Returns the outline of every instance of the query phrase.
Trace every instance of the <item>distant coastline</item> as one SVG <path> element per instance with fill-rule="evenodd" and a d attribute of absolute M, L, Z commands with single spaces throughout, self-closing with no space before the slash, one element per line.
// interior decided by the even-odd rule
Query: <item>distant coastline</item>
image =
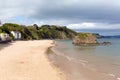
<path fill-rule="evenodd" d="M 120 35 L 114 35 L 112 36 L 102 36 L 99 38 L 120 38 Z"/>

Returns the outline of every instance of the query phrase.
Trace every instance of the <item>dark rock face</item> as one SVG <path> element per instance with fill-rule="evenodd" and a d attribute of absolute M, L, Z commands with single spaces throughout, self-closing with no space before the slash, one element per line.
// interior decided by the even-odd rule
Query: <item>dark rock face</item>
<path fill-rule="evenodd" d="M 97 39 L 93 34 L 88 33 L 81 33 L 76 36 L 75 37 L 73 40 L 73 42 L 75 45 L 86 44 L 96 44 L 97 42 L 96 38 Z"/>

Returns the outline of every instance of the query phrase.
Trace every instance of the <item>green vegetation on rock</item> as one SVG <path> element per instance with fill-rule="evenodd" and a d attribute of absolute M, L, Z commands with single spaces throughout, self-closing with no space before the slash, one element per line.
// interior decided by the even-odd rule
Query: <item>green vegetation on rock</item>
<path fill-rule="evenodd" d="M 97 43 L 96 39 L 97 39 L 96 35 L 91 33 L 78 33 L 73 40 L 73 43 L 78 45 L 83 44 L 96 44 Z"/>
<path fill-rule="evenodd" d="M 12 37 L 13 37 L 11 33 L 11 31 L 17 31 L 21 32 L 22 36 L 22 39 L 25 40 L 32 40 L 47 39 L 71 39 L 75 37 L 77 33 L 74 31 L 69 29 L 65 26 L 48 25 L 45 25 L 39 26 L 36 24 L 35 24 L 31 26 L 20 25 L 12 23 L 6 23 L 1 26 L 3 27 L 0 27 L 0 33 L 5 32 L 3 33 L 7 33 Z"/>
<path fill-rule="evenodd" d="M 90 33 L 78 33 L 78 35 L 77 36 L 81 39 L 85 40 L 87 38 Z"/>
<path fill-rule="evenodd" d="M 11 38 L 13 38 L 13 34 L 12 36 L 11 31 L 17 31 L 21 33 L 22 35 L 22 40 L 32 40 L 47 39 L 73 39 L 75 43 L 96 43 L 96 37 L 99 37 L 99 34 L 83 33 L 78 33 L 70 29 L 69 29 L 65 26 L 48 25 L 37 26 L 39 25 L 36 24 L 29 26 L 22 25 L 11 23 L 7 23 L 3 24 L 0 28 L 0 33 L 5 33 L 9 34 Z"/>

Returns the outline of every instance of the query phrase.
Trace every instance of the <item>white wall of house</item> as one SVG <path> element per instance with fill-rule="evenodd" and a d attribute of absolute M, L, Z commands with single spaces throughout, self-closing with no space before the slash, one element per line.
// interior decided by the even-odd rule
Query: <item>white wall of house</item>
<path fill-rule="evenodd" d="M 13 35 L 14 39 L 21 39 L 21 33 L 17 31 L 11 31 L 12 35 Z"/>
<path fill-rule="evenodd" d="M 6 33 L 0 33 L 0 39 L 3 41 L 7 40 L 9 37 L 10 36 Z"/>

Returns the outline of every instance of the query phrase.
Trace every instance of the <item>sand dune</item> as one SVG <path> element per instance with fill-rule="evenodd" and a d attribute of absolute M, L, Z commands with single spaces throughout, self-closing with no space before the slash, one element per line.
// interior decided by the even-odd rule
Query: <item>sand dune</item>
<path fill-rule="evenodd" d="M 48 48 L 49 47 L 53 45 L 54 44 L 50 44 L 54 41 L 48 40 L 40 40 L 38 41 L 17 41 L 10 44 L 13 44 L 9 46 L 4 48 L 5 49 L 0 50 L 0 80 L 65 80 L 65 78 L 63 74 L 61 74 L 61 72 L 56 68 L 52 66 L 50 62 L 47 58 L 45 54 L 45 53 Z"/>

